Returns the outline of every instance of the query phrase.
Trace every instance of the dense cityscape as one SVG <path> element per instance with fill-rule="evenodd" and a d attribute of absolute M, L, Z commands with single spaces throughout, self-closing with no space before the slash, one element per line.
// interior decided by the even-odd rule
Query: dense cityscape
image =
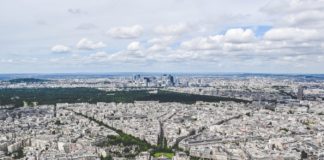
<path fill-rule="evenodd" d="M 45 78 L 43 74 L 31 78 L 26 75 L 12 76 L 2 75 L 0 85 L 0 159 L 83 159 L 87 160 L 106 159 L 136 159 L 141 160 L 164 159 L 182 160 L 197 159 L 322 159 L 324 155 L 323 147 L 324 143 L 324 80 L 322 75 L 278 75 L 256 74 L 204 75 L 186 74 L 154 74 L 150 75 L 133 74 L 95 77 L 91 76 L 81 76 L 77 78 L 72 78 L 68 76 L 54 76 Z"/>
<path fill-rule="evenodd" d="M 0 0 L 0 160 L 324 160 L 324 0 L 124 0 Z"/>

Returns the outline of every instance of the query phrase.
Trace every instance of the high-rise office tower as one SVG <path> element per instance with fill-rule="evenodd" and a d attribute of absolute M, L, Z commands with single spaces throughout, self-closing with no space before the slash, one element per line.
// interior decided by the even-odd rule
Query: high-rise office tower
<path fill-rule="evenodd" d="M 304 87 L 303 86 L 299 86 L 298 89 L 297 93 L 297 97 L 299 100 L 303 100 L 304 96 Z"/>

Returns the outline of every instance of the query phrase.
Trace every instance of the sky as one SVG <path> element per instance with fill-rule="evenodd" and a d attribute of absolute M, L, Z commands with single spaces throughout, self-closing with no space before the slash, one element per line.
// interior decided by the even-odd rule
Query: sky
<path fill-rule="evenodd" d="M 145 72 L 213 72 L 218 73 L 227 72 L 262 73 L 324 73 L 324 0 L 212 0 L 45 0 L 0 0 L 0 73 L 76 73 Z"/>

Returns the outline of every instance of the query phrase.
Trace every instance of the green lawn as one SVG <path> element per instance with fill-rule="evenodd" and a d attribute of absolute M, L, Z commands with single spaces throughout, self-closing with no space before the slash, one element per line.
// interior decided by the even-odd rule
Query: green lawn
<path fill-rule="evenodd" d="M 167 158 L 172 159 L 172 158 L 174 155 L 174 153 L 166 153 L 162 152 L 158 152 L 153 155 L 153 156 L 157 158 L 157 157 L 161 157 L 162 155 Z"/>

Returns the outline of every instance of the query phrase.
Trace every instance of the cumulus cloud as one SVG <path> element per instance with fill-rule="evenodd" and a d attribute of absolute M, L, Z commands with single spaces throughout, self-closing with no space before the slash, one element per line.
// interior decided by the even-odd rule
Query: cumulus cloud
<path fill-rule="evenodd" d="M 131 42 L 127 47 L 127 50 L 132 51 L 140 50 L 141 48 L 140 42 L 136 41 L 133 41 L 135 42 Z"/>
<path fill-rule="evenodd" d="M 148 39 L 148 43 L 153 44 L 158 44 L 156 43 L 161 44 L 169 44 L 175 41 L 176 39 L 176 37 L 172 36 L 163 36 L 161 37 L 153 38 L 149 40 Z"/>
<path fill-rule="evenodd" d="M 268 4 L 261 8 L 261 11 L 265 13 L 270 17 L 274 18 L 275 19 L 276 25 L 283 26 L 305 27 L 310 28 L 320 28 L 324 26 L 323 18 L 324 12 L 324 1 L 322 0 L 273 0 L 268 3 Z"/>
<path fill-rule="evenodd" d="M 308 26 L 313 27 L 317 27 L 324 23 L 322 21 L 324 18 L 324 11 L 320 10 L 309 10 L 311 11 L 307 11 L 291 14 L 287 15 L 285 18 L 289 25 L 296 26 L 306 27 Z"/>
<path fill-rule="evenodd" d="M 285 40 L 292 41 L 310 41 L 317 40 L 321 37 L 318 36 L 320 35 L 318 31 L 314 29 L 309 29 L 291 28 L 275 28 L 271 29 L 265 33 L 264 37 L 266 40 L 277 41 L 281 41 Z"/>
<path fill-rule="evenodd" d="M 182 42 L 181 45 L 182 48 L 190 50 L 208 50 L 217 49 L 221 47 L 221 43 L 223 42 L 224 37 L 221 35 L 217 35 L 215 36 L 201 37 L 195 38 L 191 40 Z"/>
<path fill-rule="evenodd" d="M 179 35 L 184 33 L 188 31 L 189 31 L 189 27 L 188 25 L 183 23 L 178 23 L 180 24 L 168 25 L 162 25 L 155 27 L 154 31 L 159 34 L 170 35 Z"/>
<path fill-rule="evenodd" d="M 210 50 L 221 49 L 225 48 L 225 50 L 237 50 L 240 48 L 244 49 L 251 45 L 247 44 L 239 44 L 242 43 L 249 43 L 253 42 L 257 39 L 256 38 L 253 31 L 250 29 L 245 29 L 237 28 L 233 29 L 228 29 L 224 35 L 219 35 L 195 38 L 191 40 L 182 42 L 181 47 L 188 50 Z"/>
<path fill-rule="evenodd" d="M 235 43 L 246 43 L 254 41 L 256 38 L 253 31 L 251 29 L 247 29 L 245 30 L 241 28 L 234 28 L 236 29 L 231 29 L 227 30 L 227 31 L 224 36 L 225 36 L 225 40 L 226 42 Z"/>
<path fill-rule="evenodd" d="M 107 30 L 107 34 L 113 37 L 114 38 L 129 39 L 133 38 L 137 38 L 141 35 L 143 31 L 143 27 L 139 25 L 134 25 L 132 26 L 117 27 L 111 28 L 108 32 Z"/>
<path fill-rule="evenodd" d="M 169 49 L 171 47 L 166 46 L 168 45 L 160 44 L 154 44 L 148 48 L 148 51 L 155 52 L 159 52 L 164 51 Z"/>
<path fill-rule="evenodd" d="M 287 13 L 307 11 L 308 10 L 312 10 L 323 9 L 323 0 L 272 0 L 265 6 L 261 8 L 261 11 L 263 11 L 270 14 L 279 14 L 283 12 Z"/>
<path fill-rule="evenodd" d="M 147 41 L 147 43 L 151 46 L 148 49 L 148 51 L 155 52 L 159 52 L 163 51 L 168 50 L 170 49 L 169 45 L 170 45 L 176 41 L 176 37 L 174 36 L 161 36 L 163 37 L 153 38 Z"/>
<path fill-rule="evenodd" d="M 299 61 L 304 61 L 310 55 L 314 55 L 318 57 L 323 57 L 324 39 L 323 33 L 324 17 L 324 5 L 323 0 L 272 0 L 265 6 L 261 8 L 261 12 L 265 13 L 267 24 L 271 24 L 271 29 L 266 29 L 261 33 L 252 26 L 248 28 L 230 28 L 222 34 L 211 34 L 217 32 L 213 25 L 192 23 L 192 25 L 182 23 L 167 25 L 161 25 L 153 24 L 154 37 L 150 37 L 146 40 L 140 42 L 136 41 L 129 43 L 125 49 L 115 53 L 97 52 L 85 57 L 85 59 L 89 59 L 99 62 L 142 62 L 147 61 L 170 62 L 183 62 L 190 61 L 213 62 L 223 59 L 229 59 L 237 61 L 244 61 L 249 60 L 250 64 L 258 64 L 262 65 L 264 61 L 290 64 Z M 127 26 L 115 27 L 108 30 L 107 34 L 114 38 L 128 39 L 140 37 L 145 29 L 140 25 Z M 192 28 L 197 25 L 201 25 L 202 29 L 195 31 Z M 242 26 L 250 26 L 249 22 Z M 257 58 L 258 62 L 254 62 Z"/>
<path fill-rule="evenodd" d="M 321 43 L 324 39 L 323 33 L 324 33 L 323 27 L 324 27 L 324 0 L 272 0 L 260 10 L 268 15 L 268 18 L 273 19 L 274 27 L 266 32 L 265 33 L 262 40 L 256 45 L 258 52 L 275 53 L 279 53 L 283 56 L 291 55 L 296 56 L 305 55 L 323 55 L 324 53 L 321 48 Z M 285 61 L 292 60 L 286 58 Z"/>
<path fill-rule="evenodd" d="M 62 45 L 56 45 L 52 47 L 51 50 L 52 52 L 57 53 L 65 53 L 70 52 L 71 49 L 69 47 Z"/>
<path fill-rule="evenodd" d="M 200 60 L 207 60 L 216 56 L 230 56 L 242 59 L 249 58 L 247 59 L 258 58 L 266 60 L 272 59 L 277 57 L 288 56 L 292 57 L 295 56 L 323 55 L 322 46 L 323 37 L 318 30 L 310 29 L 290 28 L 273 28 L 268 31 L 262 36 L 258 38 L 255 37 L 253 31 L 249 29 L 230 29 L 222 35 L 218 35 L 194 38 L 190 40 L 183 41 L 178 50 L 188 52 L 200 53 Z M 292 59 L 283 59 L 286 61 L 292 61 Z M 204 56 L 209 58 L 201 58 Z"/>
<path fill-rule="evenodd" d="M 78 49 L 91 50 L 102 48 L 106 47 L 106 43 L 105 45 L 104 43 L 100 41 L 98 42 L 94 42 L 90 40 L 89 40 L 86 38 L 82 38 L 77 44 L 76 46 Z"/>

